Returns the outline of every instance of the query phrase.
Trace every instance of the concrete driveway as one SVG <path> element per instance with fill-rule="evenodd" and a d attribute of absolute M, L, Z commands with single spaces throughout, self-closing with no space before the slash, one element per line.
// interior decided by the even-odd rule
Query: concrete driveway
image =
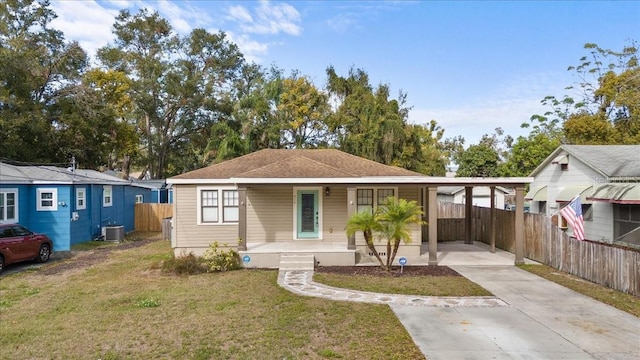
<path fill-rule="evenodd" d="M 390 305 L 423 353 L 431 360 L 482 359 L 583 359 L 623 360 L 640 359 L 640 319 L 510 265 L 478 266 L 461 264 L 450 266 L 464 276 L 482 286 L 510 305 L 509 306 L 487 308 L 469 307 L 445 308 Z"/>

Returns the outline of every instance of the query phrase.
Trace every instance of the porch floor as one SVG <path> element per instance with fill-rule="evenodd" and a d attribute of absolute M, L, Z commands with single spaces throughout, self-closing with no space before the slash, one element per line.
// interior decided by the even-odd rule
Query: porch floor
<path fill-rule="evenodd" d="M 251 262 L 251 266 L 277 268 L 280 262 L 280 254 L 313 254 L 320 263 L 331 264 L 333 260 L 337 261 L 342 265 L 378 265 L 377 261 L 372 257 L 356 250 L 349 250 L 346 243 L 299 241 L 290 241 L 286 242 L 256 243 L 247 243 L 247 250 L 239 252 L 241 256 L 249 255 Z M 497 248 L 494 254 L 490 252 L 490 245 L 474 240 L 473 244 L 466 244 L 462 241 L 439 242 L 437 255 L 438 265 L 446 266 L 455 265 L 464 265 L 487 266 L 503 265 L 512 266 L 515 261 L 515 254 Z M 421 246 L 421 252 L 419 257 L 408 257 L 408 265 L 428 265 L 428 244 L 424 242 Z M 526 264 L 536 264 L 533 260 L 525 259 Z M 398 263 L 399 256 L 393 263 Z"/>
<path fill-rule="evenodd" d="M 321 242 L 315 241 L 307 241 L 302 240 L 298 241 L 278 242 L 247 243 L 247 250 L 243 252 L 260 253 L 334 253 L 339 252 L 354 253 L 356 250 L 349 250 L 346 243 Z"/>
<path fill-rule="evenodd" d="M 471 265 L 480 266 L 503 265 L 514 265 L 515 259 L 515 254 L 496 248 L 495 253 L 491 253 L 489 245 L 479 241 L 474 241 L 473 244 L 465 244 L 464 241 L 450 241 L 437 244 L 437 257 L 438 265 L 442 265 L 446 266 L 453 265 Z M 428 264 L 428 243 L 423 243 L 421 247 L 421 254 L 420 258 L 424 260 L 424 264 Z M 535 264 L 537 262 L 524 258 L 526 264 Z"/>

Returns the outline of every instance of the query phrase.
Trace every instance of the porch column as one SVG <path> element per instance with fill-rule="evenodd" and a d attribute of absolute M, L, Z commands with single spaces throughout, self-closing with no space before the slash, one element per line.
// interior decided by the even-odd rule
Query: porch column
<path fill-rule="evenodd" d="M 495 224 L 496 220 L 496 216 L 497 212 L 495 206 L 496 206 L 495 199 L 495 186 L 490 186 L 490 197 L 491 201 L 490 204 L 491 208 L 490 213 L 490 252 L 495 254 L 496 227 Z"/>
<path fill-rule="evenodd" d="M 433 185 L 428 188 L 428 221 L 429 242 L 428 246 L 429 252 L 429 256 L 428 265 L 438 265 L 437 256 L 437 225 L 438 213 L 437 190 L 437 186 Z"/>
<path fill-rule="evenodd" d="M 428 224 L 428 188 L 423 185 L 420 189 L 420 205 L 422 209 L 423 213 L 421 220 L 425 221 Z M 421 230 L 421 240 L 420 238 L 421 243 L 428 243 L 428 225 L 421 225 Z"/>
<path fill-rule="evenodd" d="M 516 192 L 515 198 L 516 202 L 515 225 L 515 265 L 524 264 L 524 185 L 519 185 L 515 188 Z"/>
<path fill-rule="evenodd" d="M 239 204 L 238 235 L 239 240 L 238 249 L 240 251 L 247 251 L 246 231 L 247 227 L 246 212 L 246 187 L 238 187 Z"/>
<path fill-rule="evenodd" d="M 356 213 L 356 187 L 347 187 L 347 218 L 350 219 L 352 215 Z M 355 234 L 348 236 L 348 245 L 347 249 L 351 250 L 355 250 L 356 248 L 355 238 Z"/>
<path fill-rule="evenodd" d="M 473 188 L 468 186 L 465 189 L 465 244 L 473 244 L 473 213 L 472 209 L 473 205 Z"/>

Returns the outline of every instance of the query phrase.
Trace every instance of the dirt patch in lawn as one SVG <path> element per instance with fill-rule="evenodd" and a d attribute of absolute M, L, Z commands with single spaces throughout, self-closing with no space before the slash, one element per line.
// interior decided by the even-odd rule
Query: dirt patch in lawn
<path fill-rule="evenodd" d="M 87 251 L 69 252 L 63 255 L 63 260 L 49 264 L 39 270 L 39 273 L 45 275 L 55 275 L 63 273 L 86 269 L 90 267 L 106 261 L 112 252 L 135 248 L 143 246 L 159 239 L 155 237 L 153 238 L 137 239 L 133 241 L 128 241 L 112 246 L 99 247 Z"/>
<path fill-rule="evenodd" d="M 431 276 L 462 276 L 454 270 L 446 266 L 406 266 L 403 268 L 401 274 L 401 266 L 394 267 L 389 271 L 384 270 L 379 266 L 319 266 L 314 271 L 318 273 L 329 273 L 345 275 L 384 277 Z"/>

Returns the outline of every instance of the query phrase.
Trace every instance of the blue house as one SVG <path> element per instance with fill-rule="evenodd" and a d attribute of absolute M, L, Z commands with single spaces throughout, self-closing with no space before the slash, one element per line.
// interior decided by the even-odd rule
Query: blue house
<path fill-rule="evenodd" d="M 143 187 L 151 189 L 151 195 L 150 199 L 144 199 L 143 203 L 173 203 L 173 192 L 171 184 L 167 184 L 165 180 L 139 180 L 135 179 L 137 180 L 132 180 L 134 185 Z"/>
<path fill-rule="evenodd" d="M 45 233 L 54 241 L 54 251 L 68 251 L 72 245 L 94 239 L 104 235 L 107 228 L 122 229 L 126 232 L 134 231 L 134 203 L 151 202 L 152 190 L 129 181 L 91 170 L 72 169 L 50 166 L 16 166 L 0 162 L 0 223 L 19 223 L 37 232 Z"/>

